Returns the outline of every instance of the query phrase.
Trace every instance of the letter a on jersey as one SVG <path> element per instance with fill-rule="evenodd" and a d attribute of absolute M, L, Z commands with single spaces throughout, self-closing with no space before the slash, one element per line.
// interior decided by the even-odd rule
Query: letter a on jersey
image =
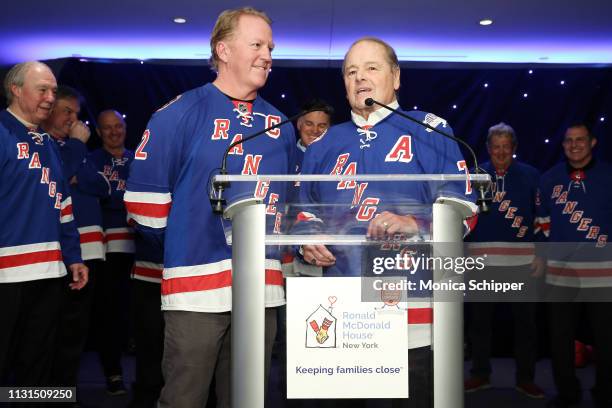
<path fill-rule="evenodd" d="M 385 160 L 387 162 L 400 161 L 398 162 L 409 163 L 413 157 L 411 145 L 411 135 L 404 135 L 399 137 L 395 144 L 388 154 L 386 155 Z"/>

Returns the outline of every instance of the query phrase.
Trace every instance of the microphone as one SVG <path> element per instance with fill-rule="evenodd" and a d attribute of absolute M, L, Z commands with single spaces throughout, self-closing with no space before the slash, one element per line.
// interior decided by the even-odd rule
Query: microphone
<path fill-rule="evenodd" d="M 475 174 L 480 174 L 482 170 L 479 168 L 477 158 L 471 146 L 461 139 L 440 130 L 426 123 L 424 123 L 396 109 L 377 101 L 372 98 L 366 98 L 364 102 L 366 106 L 372 106 L 375 104 L 385 108 L 409 120 L 427 128 L 439 134 L 465 146 L 471 155 L 475 166 Z M 475 181 L 474 185 L 478 192 L 479 196 L 477 199 L 477 204 L 481 213 L 487 213 L 489 210 L 488 202 L 492 199 L 486 197 L 486 191 L 489 188 L 490 182 L 485 182 Z"/>
<path fill-rule="evenodd" d="M 293 121 L 311 112 L 317 111 L 317 109 L 309 109 L 301 112 L 287 119 L 255 133 L 236 141 L 228 146 L 223 156 L 219 174 L 224 175 L 228 174 L 227 169 L 227 159 L 230 151 L 236 146 L 245 142 L 253 139 L 275 129 Z M 223 197 L 223 191 L 230 186 L 230 182 L 213 182 L 213 190 L 209 198 L 212 208 L 213 213 L 218 214 L 223 214 L 223 208 L 227 201 Z M 214 194 L 216 191 L 216 197 Z"/>

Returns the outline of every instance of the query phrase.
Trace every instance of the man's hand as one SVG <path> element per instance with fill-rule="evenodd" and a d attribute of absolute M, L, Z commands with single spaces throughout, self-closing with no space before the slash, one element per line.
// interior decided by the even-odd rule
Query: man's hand
<path fill-rule="evenodd" d="M 414 216 L 410 215 L 398 215 L 388 211 L 384 211 L 378 216 L 372 219 L 368 227 L 367 236 L 368 238 L 381 240 L 389 238 L 399 233 L 410 236 L 418 233 L 418 225 Z"/>
<path fill-rule="evenodd" d="M 532 272 L 530 276 L 536 278 L 538 278 L 544 275 L 546 268 L 546 259 L 542 257 L 536 256 L 532 262 L 531 264 L 531 268 Z"/>
<path fill-rule="evenodd" d="M 69 137 L 79 140 L 85 144 L 86 144 L 90 136 L 91 131 L 88 126 L 81 121 L 76 121 L 72 123 L 69 132 Z"/>
<path fill-rule="evenodd" d="M 87 284 L 88 280 L 88 270 L 87 266 L 82 263 L 76 263 L 68 266 L 72 275 L 72 280 L 73 282 L 68 285 L 73 290 L 79 290 L 83 288 Z"/>
<path fill-rule="evenodd" d="M 332 253 L 323 245 L 304 245 L 302 248 L 303 253 L 302 254 L 305 261 L 310 264 L 316 266 L 324 267 L 328 267 L 334 265 L 336 260 Z"/>

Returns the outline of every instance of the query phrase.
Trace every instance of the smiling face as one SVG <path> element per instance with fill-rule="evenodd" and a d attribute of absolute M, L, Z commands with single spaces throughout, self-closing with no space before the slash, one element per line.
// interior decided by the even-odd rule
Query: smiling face
<path fill-rule="evenodd" d="M 313 111 L 301 117 L 298 121 L 297 126 L 301 142 L 305 147 L 309 146 L 312 142 L 323 134 L 330 126 L 330 118 L 328 114 L 322 111 Z"/>
<path fill-rule="evenodd" d="M 563 142 L 564 152 L 570 165 L 575 168 L 581 168 L 587 165 L 592 160 L 592 150 L 596 143 L 596 138 L 589 138 L 588 130 L 583 126 L 577 126 L 575 127 L 571 127 L 567 129 Z"/>
<path fill-rule="evenodd" d="M 218 43 L 217 48 L 220 61 L 219 68 L 219 75 L 224 83 L 231 83 L 233 87 L 240 88 L 240 95 L 246 95 L 245 99 L 253 99 L 256 95 L 256 91 L 265 85 L 272 63 L 271 53 L 274 47 L 271 27 L 265 20 L 257 16 L 245 14 L 240 16 L 236 28 L 229 38 Z"/>
<path fill-rule="evenodd" d="M 104 148 L 107 150 L 121 149 L 124 145 L 126 136 L 126 125 L 122 117 L 116 111 L 106 111 L 101 113 L 98 119 L 98 124 L 97 131 L 102 140 Z"/>
<path fill-rule="evenodd" d="M 352 111 L 367 119 L 370 113 L 376 110 L 377 106 L 365 106 L 365 100 L 370 97 L 384 104 L 389 104 L 396 99 L 395 93 L 400 87 L 400 72 L 399 67 L 393 66 L 387 57 L 385 49 L 381 44 L 368 40 L 364 40 L 353 45 L 345 57 L 343 76 L 348 100 Z"/>
<path fill-rule="evenodd" d="M 72 124 L 78 120 L 78 115 L 80 111 L 80 106 L 79 101 L 75 98 L 64 98 L 56 100 L 56 101 L 49 118 L 45 122 L 45 130 L 49 131 L 53 136 L 63 138 L 69 134 Z"/>
<path fill-rule="evenodd" d="M 49 117 L 52 108 L 55 101 L 55 95 L 57 88 L 56 80 L 49 68 L 42 64 L 35 64 L 25 72 L 23 85 L 19 86 L 14 84 L 10 86 L 13 94 L 13 100 L 10 107 L 15 114 L 30 123 L 38 125 Z"/>
<path fill-rule="evenodd" d="M 487 149 L 492 163 L 496 170 L 507 170 L 512 162 L 514 153 L 516 148 L 513 143 L 512 136 L 508 134 L 495 134 L 491 136 L 487 145 Z"/>

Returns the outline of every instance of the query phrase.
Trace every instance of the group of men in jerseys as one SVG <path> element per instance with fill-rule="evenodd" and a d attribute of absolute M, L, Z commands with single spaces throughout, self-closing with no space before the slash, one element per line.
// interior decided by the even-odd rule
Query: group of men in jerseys
<path fill-rule="evenodd" d="M 83 291 L 90 271 L 100 267 L 82 262 L 93 249 L 88 244 L 105 235 L 108 249 L 114 236 L 119 242 L 129 237 L 121 203 L 109 203 L 108 228 L 101 228 L 99 214 L 88 214 L 83 196 L 99 197 L 123 190 L 128 223 L 134 227 L 145 251 L 134 271 L 145 281 L 161 281 L 161 286 L 143 288 L 140 297 L 147 304 L 159 305 L 159 289 L 164 323 L 162 370 L 164 383 L 150 393 L 149 403 L 164 407 L 205 407 L 214 378 L 217 407 L 229 407 L 232 285 L 232 255 L 217 217 L 207 205 L 209 193 L 204 185 L 230 143 L 286 120 L 285 115 L 258 95 L 270 74 L 274 44 L 269 16 L 249 7 L 224 11 L 218 18 L 211 35 L 211 65 L 218 75 L 212 82 L 179 95 L 153 114 L 134 153 L 112 148 L 87 156 L 82 152 L 89 132 L 75 119 L 59 134 L 42 131 L 51 111 L 65 108 L 67 116 L 79 110 L 56 102 L 56 81 L 48 66 L 32 62 L 4 82 L 10 106 L 0 113 L 0 200 L 0 303 L 3 309 L 0 342 L 0 367 L 4 382 L 9 370 L 18 385 L 40 385 L 52 382 L 51 360 L 57 328 L 79 320 L 61 312 L 66 290 Z M 352 119 L 330 128 L 325 109 L 310 109 L 297 123 L 304 136 L 298 146 L 291 124 L 280 125 L 258 138 L 230 149 L 226 168 L 230 174 L 292 174 L 297 167 L 302 174 L 467 174 L 467 166 L 456 143 L 404 119 L 389 109 L 366 103 L 369 98 L 401 111 L 397 96 L 400 85 L 400 65 L 394 49 L 379 38 L 365 37 L 354 42 L 344 57 L 342 72 Z M 500 125 L 491 129 L 487 144 L 492 161 L 484 166 L 495 177 L 494 217 L 481 216 L 482 224 L 493 223 L 499 234 L 474 238 L 474 242 L 501 242 L 511 256 L 534 236 L 534 223 L 552 239 L 585 241 L 605 247 L 611 218 L 608 182 L 611 168 L 590 156 L 596 140 L 584 125 L 569 127 L 563 144 L 568 162 L 550 170 L 537 186 L 538 176 L 534 170 L 511 159 L 517 144 L 511 127 Z M 475 199 L 465 182 L 449 183 L 440 189 L 426 188 L 419 184 L 341 183 L 302 183 L 299 202 L 312 207 L 324 198 L 344 206 L 364 234 L 376 240 L 421 234 L 428 227 L 415 216 L 395 210 L 394 202 L 400 196 L 428 206 L 441 199 L 459 200 L 476 215 Z M 396 403 L 414 407 L 429 407 L 432 403 L 431 334 L 432 310 L 409 321 L 410 398 Z M 559 395 L 553 403 L 565 407 L 580 400 L 580 387 L 567 362 L 576 305 L 552 304 L 551 325 L 554 334 L 553 365 Z M 604 322 L 609 305 L 600 303 L 587 306 L 594 324 L 599 362 L 594 397 L 603 407 L 611 402 L 611 387 L 610 329 Z M 267 376 L 277 325 L 276 308 L 285 303 L 280 254 L 268 250 L 266 262 L 266 320 L 265 359 Z M 303 245 L 297 253 L 301 262 L 323 268 L 324 277 L 360 275 L 354 256 L 322 245 Z M 580 265 L 561 264 L 549 258 L 549 284 L 566 286 L 606 284 L 604 279 L 590 280 L 579 271 Z M 280 204 L 290 195 L 284 183 L 270 182 L 260 197 L 267 205 L 267 226 L 277 226 L 283 222 Z M 531 396 L 539 394 L 533 383 L 533 354 L 517 372 L 517 388 Z M 544 263 L 540 257 L 505 265 L 523 273 L 542 274 Z M 297 214 L 298 221 L 317 230 L 326 229 L 326 218 L 314 210 Z M 453 133 L 446 121 L 430 113 L 414 111 L 409 114 L 421 122 Z M 123 119 L 113 111 L 107 111 L 109 144 Z M 489 370 L 485 363 L 474 368 L 482 386 L 488 383 Z M 132 261 L 110 255 L 107 248 L 105 260 L 121 264 Z M 121 171 L 129 167 L 127 183 Z M 575 201 L 569 214 L 565 204 Z M 70 273 L 69 283 L 65 282 L 66 266 Z M 110 272 L 96 272 L 96 280 Z M 363 403 L 349 400 L 350 407 Z M 581 220 L 573 220 L 579 210 Z"/>

